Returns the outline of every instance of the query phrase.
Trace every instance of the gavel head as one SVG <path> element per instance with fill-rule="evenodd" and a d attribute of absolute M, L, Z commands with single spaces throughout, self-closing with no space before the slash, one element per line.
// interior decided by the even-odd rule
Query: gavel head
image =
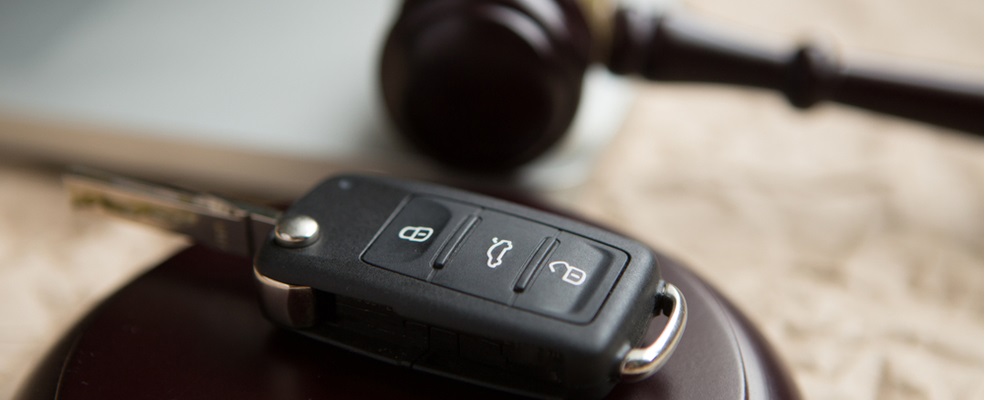
<path fill-rule="evenodd" d="M 382 55 L 381 78 L 384 102 L 397 128 L 421 151 L 448 165 L 475 171 L 508 171 L 540 155 L 561 138 L 571 122 L 578 106 L 584 73 L 590 61 L 591 39 L 588 25 L 577 4 L 572 1 L 514 0 L 407 0 L 388 36 Z"/>

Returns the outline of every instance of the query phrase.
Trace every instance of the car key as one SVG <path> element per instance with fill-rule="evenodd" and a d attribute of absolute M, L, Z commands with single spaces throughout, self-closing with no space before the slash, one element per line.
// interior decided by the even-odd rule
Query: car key
<path fill-rule="evenodd" d="M 388 362 L 515 393 L 539 397 L 600 398 L 617 383 L 647 378 L 661 367 L 673 353 L 686 325 L 686 302 L 677 287 L 661 280 L 653 252 L 636 241 L 583 223 L 486 196 L 424 183 L 371 176 L 345 175 L 327 179 L 283 211 L 86 169 L 76 169 L 64 178 L 75 206 L 94 207 L 109 213 L 183 233 L 225 251 L 252 257 L 263 311 L 275 323 L 305 335 Z M 661 312 L 669 316 L 665 328 L 653 343 L 639 344 L 651 319 Z"/>

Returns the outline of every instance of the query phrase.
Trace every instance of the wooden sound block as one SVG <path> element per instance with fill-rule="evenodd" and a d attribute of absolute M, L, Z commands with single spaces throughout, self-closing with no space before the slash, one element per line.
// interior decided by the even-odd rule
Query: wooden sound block
<path fill-rule="evenodd" d="M 93 311 L 60 341 L 33 373 L 15 399 L 133 399 L 144 398 L 181 399 L 431 398 L 503 398 L 511 395 L 377 361 L 280 329 L 266 320 L 258 307 L 250 260 L 195 246 L 179 253 L 120 290 Z M 686 293 L 689 309 L 687 329 L 674 357 L 657 374 L 641 382 L 619 384 L 608 397 L 618 399 L 799 399 L 791 379 L 764 339 L 734 307 L 704 281 L 673 260 L 660 256 L 663 277 Z M 649 334 L 657 334 L 663 321 L 656 319 Z"/>

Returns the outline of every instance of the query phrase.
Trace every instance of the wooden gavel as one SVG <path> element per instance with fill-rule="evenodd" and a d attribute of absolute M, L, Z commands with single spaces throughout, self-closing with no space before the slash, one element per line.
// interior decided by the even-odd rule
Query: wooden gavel
<path fill-rule="evenodd" d="M 637 75 L 652 81 L 708 82 L 779 90 L 796 107 L 805 108 L 822 101 L 836 102 L 957 130 L 982 138 L 983 83 L 951 82 L 942 79 L 861 68 L 847 68 L 817 46 L 795 46 L 779 51 L 739 40 L 673 16 L 642 15 L 626 9 L 610 9 L 572 0 L 407 0 L 384 45 L 381 69 L 383 96 L 389 112 L 398 129 L 422 151 L 451 166 L 472 170 L 501 171 L 513 169 L 540 155 L 560 139 L 569 126 L 578 107 L 584 73 L 591 63 L 600 62 L 619 75 Z"/>

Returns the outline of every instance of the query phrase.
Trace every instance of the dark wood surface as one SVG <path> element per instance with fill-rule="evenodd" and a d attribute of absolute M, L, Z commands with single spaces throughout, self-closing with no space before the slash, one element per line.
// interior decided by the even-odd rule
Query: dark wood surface
<path fill-rule="evenodd" d="M 22 399 L 189 399 L 426 398 L 502 398 L 506 394 L 372 360 L 280 329 L 265 320 L 258 309 L 250 261 L 196 246 L 181 252 L 120 290 L 95 310 L 54 348 L 15 398 Z M 678 285 L 687 296 L 690 312 L 688 328 L 677 352 L 666 367 L 645 382 L 619 384 L 609 397 L 640 399 L 797 399 L 797 390 L 767 344 L 738 311 L 694 274 L 665 257 L 661 264 L 666 278 Z M 663 321 L 654 320 L 655 332 Z"/>

